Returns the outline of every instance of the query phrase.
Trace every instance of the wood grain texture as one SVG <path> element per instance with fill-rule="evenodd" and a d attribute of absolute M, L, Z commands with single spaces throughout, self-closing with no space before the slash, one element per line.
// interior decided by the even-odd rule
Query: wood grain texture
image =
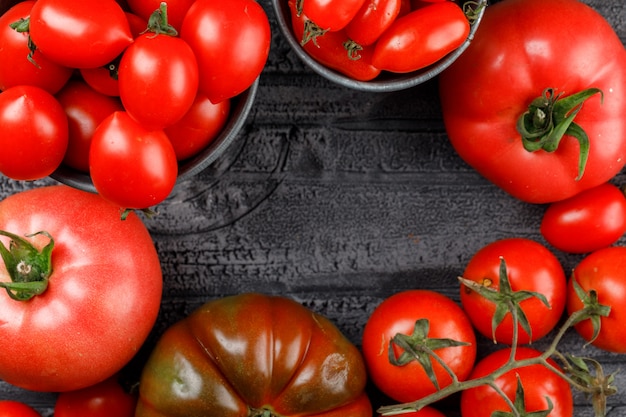
<path fill-rule="evenodd" d="M 161 257 L 165 281 L 163 302 L 159 320 L 144 350 L 130 366 L 138 368 L 158 336 L 170 325 L 212 298 L 253 290 L 288 296 L 329 317 L 358 346 L 365 321 L 378 303 L 391 293 L 414 287 L 438 290 L 458 301 L 457 278 L 474 252 L 487 243 L 502 237 L 523 236 L 544 242 L 538 229 L 545 206 L 525 204 L 512 198 L 479 176 L 457 156 L 446 139 L 439 107 L 436 80 L 405 91 L 390 93 L 361 93 L 334 85 L 305 68 L 281 37 L 269 0 L 260 0 L 272 22 L 273 36 L 271 55 L 261 78 L 256 102 L 245 127 L 232 149 L 217 163 L 193 179 L 178 184 L 168 201 L 159 207 L 159 215 L 147 222 Z M 585 0 L 610 22 L 626 45 L 626 5 L 623 0 Z M 55 394 L 31 393 L 0 382 L 0 399 L 17 399 L 30 403 L 46 416 L 51 416 Z M 609 399 L 610 417 L 626 416 L 626 377 L 622 371 L 615 380 L 622 393 Z M 626 366 L 624 357 L 588 348 L 583 352 L 603 362 L 609 372 Z M 26 184 L 0 177 L 0 198 L 25 189 L 52 183 L 51 179 Z M 564 350 L 581 353 L 581 341 L 573 332 L 566 337 Z M 577 417 L 593 416 L 584 397 L 576 395 Z M 582 258 L 556 252 L 567 272 Z M 480 337 L 481 356 L 493 349 L 491 342 Z M 457 416 L 455 398 L 443 404 L 451 416 Z M 375 405 L 387 405 L 386 399 L 370 388 Z M 621 173 L 615 182 L 626 183 Z"/>

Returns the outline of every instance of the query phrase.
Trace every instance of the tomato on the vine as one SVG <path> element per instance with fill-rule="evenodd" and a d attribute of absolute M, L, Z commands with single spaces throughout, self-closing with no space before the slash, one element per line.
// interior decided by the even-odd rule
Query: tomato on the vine
<path fill-rule="evenodd" d="M 110 203 L 97 194 L 61 185 L 36 188 L 11 195 L 0 202 L 0 227 L 2 243 L 11 254 L 3 253 L 0 280 L 0 339 L 11 341 L 3 344 L 2 352 L 12 360 L 0 361 L 0 380 L 33 391 L 59 392 L 80 389 L 106 379 L 117 372 L 133 358 L 146 339 L 156 320 L 161 300 L 162 276 L 159 258 L 151 236 L 140 218 L 131 212 L 123 222 L 120 218 L 120 207 Z"/>
<path fill-rule="evenodd" d="M 531 334 L 518 323 L 518 344 L 525 344 L 539 339 L 547 334 L 557 325 L 565 308 L 565 297 L 567 280 L 560 262 L 552 252 L 540 243 L 526 238 L 508 238 L 495 241 L 483 247 L 475 253 L 468 263 L 462 277 L 487 288 L 502 291 L 501 273 L 505 272 L 512 292 L 528 291 L 542 295 L 545 300 L 532 296 L 524 296 L 518 305 L 527 320 Z M 513 322 L 511 314 L 507 313 L 494 331 L 493 317 L 498 309 L 496 303 L 465 285 L 461 284 L 460 298 L 464 309 L 474 326 L 485 337 L 492 338 L 501 343 L 511 344 L 513 340 Z M 504 264 L 505 271 L 500 270 Z"/>
<path fill-rule="evenodd" d="M 118 376 L 116 375 L 101 382 L 79 390 L 62 392 L 57 398 L 54 409 L 54 417 L 133 417 L 137 401 L 137 397 L 125 389 L 118 381 Z"/>
<path fill-rule="evenodd" d="M 64 0 L 37 0 L 31 10 L 29 22 L 29 34 L 36 47 L 47 57 L 58 64 L 73 68 L 92 68 L 104 66 L 116 58 L 132 43 L 133 39 L 125 13 L 118 3 L 113 0 L 82 0 L 78 2 L 68 2 Z"/>
<path fill-rule="evenodd" d="M 597 11 L 577 0 L 506 0 L 488 6 L 472 41 L 463 53 L 439 78 L 442 113 L 448 137 L 460 157 L 485 177 L 514 197 L 530 203 L 547 203 L 566 199 L 580 192 L 611 180 L 623 167 L 626 161 L 626 49 L 612 27 Z"/>
<path fill-rule="evenodd" d="M 148 129 L 130 117 L 127 112 L 115 112 L 101 123 L 93 134 L 89 155 L 90 173 L 95 188 L 104 198 L 122 207 L 130 209 L 146 209 L 163 201 L 171 192 L 176 182 L 178 170 L 176 155 L 171 143 L 163 130 L 152 130 Z"/>
<path fill-rule="evenodd" d="M 404 73 L 418 70 L 433 64 L 463 44 L 470 32 L 470 24 L 461 7 L 451 0 L 446 2 L 432 3 L 414 10 L 407 14 L 395 20 L 376 42 L 372 59 L 372 64 L 379 69 L 399 73 Z"/>
<path fill-rule="evenodd" d="M 437 388 L 420 362 L 411 356 L 401 342 L 411 344 L 411 337 L 420 340 L 426 337 L 433 343 L 432 349 L 462 381 L 466 379 L 473 367 L 477 350 L 474 330 L 469 320 L 461 308 L 451 299 L 440 293 L 428 290 L 407 290 L 388 297 L 380 303 L 368 319 L 365 326 L 362 339 L 362 350 L 371 380 L 386 395 L 398 401 L 405 402 L 417 400 L 435 392 Z M 432 360 L 432 368 L 439 387 L 443 388 L 453 382 L 450 374 L 442 367 L 438 361 Z M 448 345 L 450 340 L 462 345 Z M 392 358 L 401 363 L 392 362 Z M 405 355 L 408 361 L 404 364 Z"/>
<path fill-rule="evenodd" d="M 550 369 L 540 364 L 535 364 L 514 369 L 497 378 L 494 383 L 508 398 L 512 403 L 516 399 L 518 383 L 523 387 L 525 412 L 537 412 L 549 410 L 552 403 L 552 410 L 548 415 L 552 417 L 573 417 L 573 397 L 571 388 L 568 382 Z M 512 411 L 509 405 L 494 388 L 488 385 L 484 385 L 464 390 L 461 394 L 461 417 L 481 417 L 490 416 L 497 410 L 508 414 Z M 511 355 L 511 348 L 506 348 L 494 352 L 479 361 L 470 375 L 471 379 L 479 378 L 490 374 L 506 364 Z M 540 356 L 542 352 L 526 347 L 517 347 L 515 357 L 517 361 Z M 558 365 L 552 359 L 547 360 L 554 368 L 559 369 Z"/>
<path fill-rule="evenodd" d="M 600 325 L 599 332 L 594 340 L 594 328 L 592 320 L 585 320 L 574 326 L 577 331 L 586 341 L 590 341 L 594 346 L 607 351 L 621 353 L 626 353 L 626 305 L 626 247 L 620 246 L 614 246 L 596 251 L 585 257 L 575 266 L 567 288 L 567 311 L 569 315 L 583 308 L 583 301 L 576 291 L 575 282 L 587 294 L 593 290 L 599 304 L 611 308 L 607 317 L 600 317 Z"/>
<path fill-rule="evenodd" d="M 254 0 L 231 0 L 224 2 L 209 0 L 196 0 L 187 12 L 180 31 L 180 37 L 190 45 L 198 61 L 200 77 L 199 88 L 214 103 L 236 96 L 249 88 L 260 75 L 268 58 L 271 40 L 270 24 L 264 9 Z"/>
<path fill-rule="evenodd" d="M 48 176 L 58 168 L 65 155 L 68 143 L 68 120 L 62 107 L 53 95 L 39 87 L 24 85 L 8 88 L 0 94 L 0 149 L 0 172 L 10 178 L 20 180 L 34 180 Z"/>
<path fill-rule="evenodd" d="M 610 183 L 605 183 L 582 192 L 564 200 L 552 203 L 545 212 L 540 227 L 541 233 L 549 244 L 560 250 L 571 253 L 588 253 L 609 246 L 617 241 L 626 231 L 626 197 L 623 190 Z"/>
<path fill-rule="evenodd" d="M 0 417 L 42 417 L 36 410 L 22 402 L 10 400 L 0 400 Z"/>

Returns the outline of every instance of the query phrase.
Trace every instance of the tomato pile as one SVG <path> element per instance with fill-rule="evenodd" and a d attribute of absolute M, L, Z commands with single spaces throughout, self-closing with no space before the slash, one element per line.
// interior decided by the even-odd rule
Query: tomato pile
<path fill-rule="evenodd" d="M 397 73 L 409 73 L 432 65 L 462 45 L 470 33 L 470 22 L 462 7 L 452 0 L 332 0 L 288 0 L 291 25 L 295 37 L 310 56 L 321 64 L 359 81 L 369 81 L 379 76 L 382 72 Z"/>
<path fill-rule="evenodd" d="M 271 37 L 268 17 L 255 0 L 236 0 L 225 2 L 210 0 L 162 2 L 149 0 L 134 0 L 119 3 L 114 0 L 86 0 L 75 4 L 60 0 L 28 1 L 19 2 L 0 17 L 0 121 L 3 128 L 0 132 L 0 173 L 17 180 L 35 180 L 52 174 L 61 164 L 89 174 L 96 190 L 105 198 L 125 208 L 144 209 L 158 204 L 169 195 L 176 182 L 179 162 L 190 158 L 206 147 L 222 130 L 230 114 L 231 100 L 249 88 L 259 76 L 268 58 Z"/>

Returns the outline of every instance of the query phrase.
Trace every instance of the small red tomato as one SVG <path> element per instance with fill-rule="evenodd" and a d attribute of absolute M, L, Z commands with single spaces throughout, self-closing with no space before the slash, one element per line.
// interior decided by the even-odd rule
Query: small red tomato
<path fill-rule="evenodd" d="M 581 192 L 567 199 L 550 204 L 545 213 L 541 223 L 540 231 L 548 243 L 560 250 L 571 253 L 588 253 L 612 245 L 626 232 L 626 197 L 621 189 L 609 182 Z"/>
<path fill-rule="evenodd" d="M 224 100 L 216 104 L 212 103 L 205 94 L 198 92 L 197 96 L 189 111 L 181 120 L 170 126 L 164 129 L 165 132 L 172 144 L 178 160 L 180 161 L 192 157 L 205 148 L 218 136 L 227 122 L 230 111 L 230 99 Z"/>
<path fill-rule="evenodd" d="M 168 23 L 178 31 L 181 29 L 182 23 L 187 12 L 195 0 L 167 0 L 167 15 Z M 143 19 L 148 20 L 154 11 L 160 8 L 162 0 L 128 0 L 127 2 L 131 10 L 137 15 L 142 17 Z"/>
<path fill-rule="evenodd" d="M 17 401 L 7 400 L 0 400 L 0 417 L 41 417 L 41 415 L 31 407 L 23 403 Z"/>
<path fill-rule="evenodd" d="M 146 209 L 163 201 L 170 193 L 176 182 L 178 167 L 175 152 L 168 138 L 162 130 L 149 130 L 134 120 L 125 112 L 115 112 L 101 123 L 94 133 L 89 156 L 91 177 L 96 190 L 106 199 L 124 208 L 135 209 Z"/>
<path fill-rule="evenodd" d="M 91 386 L 78 390 L 72 391 L 68 391 L 60 393 L 55 404 L 54 413 L 54 417 L 133 417 L 137 401 L 137 397 L 126 391 L 120 384 L 116 375 L 101 382 Z"/>
<path fill-rule="evenodd" d="M 344 29 L 359 11 L 364 3 L 370 0 L 305 0 L 303 3 L 303 9 L 301 12 L 308 16 L 317 25 L 324 30 L 335 31 Z"/>
<path fill-rule="evenodd" d="M 120 102 L 117 98 L 101 94 L 94 90 L 82 80 L 72 80 L 55 96 L 67 115 L 69 126 L 68 147 L 62 162 L 68 166 L 84 172 L 89 172 L 89 151 L 92 137 L 99 124 L 114 112 L 124 110 Z"/>
<path fill-rule="evenodd" d="M 362 46 L 370 45 L 374 43 L 380 36 L 395 20 L 400 13 L 402 2 L 401 0 L 366 0 L 359 11 L 345 28 L 347 36 L 352 40 Z"/>
<path fill-rule="evenodd" d="M 433 64 L 463 44 L 470 32 L 470 24 L 461 7 L 451 0 L 432 4 L 415 10 L 406 15 L 399 18 L 389 27 L 377 41 L 372 60 L 373 65 L 380 69 L 398 73 L 404 73 L 414 71 Z"/>
<path fill-rule="evenodd" d="M 567 311 L 570 315 L 584 306 L 575 290 L 574 281 L 587 293 L 593 289 L 597 295 L 597 300 L 600 304 L 610 307 L 609 316 L 600 318 L 600 332 L 592 344 L 601 349 L 611 352 L 626 353 L 626 303 L 626 247 L 616 246 L 598 250 L 587 256 L 575 267 L 567 288 Z M 594 333 L 591 320 L 584 320 L 576 325 L 575 329 L 585 340 L 590 341 Z"/>
<path fill-rule="evenodd" d="M 34 180 L 48 176 L 57 169 L 64 157 L 68 143 L 68 120 L 62 107 L 55 97 L 41 88 L 33 86 L 24 85 L 10 88 L 0 94 L 0 150 L 0 172 L 10 178 L 20 180 Z"/>

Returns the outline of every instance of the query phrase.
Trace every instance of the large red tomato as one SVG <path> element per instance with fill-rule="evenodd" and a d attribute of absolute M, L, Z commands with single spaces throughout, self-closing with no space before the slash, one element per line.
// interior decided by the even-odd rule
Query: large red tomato
<path fill-rule="evenodd" d="M 150 235 L 140 218 L 131 213 L 125 221 L 120 220 L 120 207 L 108 203 L 98 195 L 81 191 L 65 186 L 50 186 L 17 193 L 0 202 L 0 229 L 24 239 L 41 252 L 36 262 L 30 257 L 25 260 L 5 258 L 0 268 L 0 280 L 6 287 L 10 281 L 19 281 L 17 286 L 0 294 L 0 339 L 11 343 L 2 343 L 2 354 L 12 359 L 0 362 L 0 380 L 31 390 L 56 392 L 79 389 L 106 379 L 121 369 L 138 351 L 154 324 L 160 307 L 162 280 L 159 259 Z M 8 249 L 10 240 L 18 241 L 2 235 L 2 244 Z M 17 244 L 28 254 L 33 254 L 27 244 Z M 9 277 L 8 268 L 14 271 L 13 280 Z"/>
<path fill-rule="evenodd" d="M 502 283 L 500 275 L 503 260 L 510 288 L 514 292 L 528 291 L 542 295 L 548 304 L 547 306 L 539 297 L 526 295 L 524 300 L 519 302 L 519 307 L 527 320 L 531 335 L 522 326 L 518 324 L 518 344 L 525 344 L 535 341 L 549 333 L 556 325 L 560 319 L 565 307 L 566 277 L 560 262 L 553 253 L 540 243 L 524 238 L 508 238 L 495 241 L 485 246 L 475 253 L 468 263 L 463 274 L 464 278 L 501 293 Z M 501 343 L 511 344 L 513 340 L 513 321 L 508 309 L 503 310 L 506 314 L 493 332 L 493 319 L 497 309 L 496 303 L 463 284 L 460 292 L 461 302 L 463 307 L 476 329 L 485 336 Z"/>
<path fill-rule="evenodd" d="M 390 355 L 399 359 L 406 354 L 408 358 L 412 353 L 394 341 L 398 334 L 404 339 L 411 337 L 421 340 L 425 336 L 436 344 L 430 347 L 454 372 L 460 380 L 464 380 L 472 370 L 477 352 L 475 335 L 471 323 L 459 305 L 445 295 L 429 290 L 407 290 L 388 297 L 376 308 L 368 320 L 364 329 L 362 341 L 362 350 L 372 382 L 389 397 L 401 402 L 415 401 L 435 392 L 436 388 L 421 362 L 414 359 L 402 364 L 391 363 Z M 451 377 L 438 362 L 433 359 L 431 365 L 440 389 L 452 383 Z M 454 346 L 436 347 L 444 338 L 464 344 Z M 418 321 L 427 320 L 427 332 L 415 329 Z"/>
<path fill-rule="evenodd" d="M 170 327 L 162 336 L 143 369 L 140 384 L 140 397 L 135 417 L 149 417 L 219 416 L 224 417 L 264 416 L 372 417 L 372 408 L 365 394 L 366 370 L 358 349 L 326 318 L 285 297 L 250 293 L 226 297 L 209 301 L 186 318 Z"/>
<path fill-rule="evenodd" d="M 626 52 L 621 41 L 604 18 L 590 7 L 577 0 L 507 0 L 488 6 L 474 38 L 468 49 L 440 77 L 441 102 L 445 126 L 450 140 L 460 157 L 484 176 L 513 196 L 532 203 L 545 203 L 564 199 L 609 180 L 622 169 L 626 161 Z M 579 93 L 587 90 L 590 96 L 569 102 Z M 525 142 L 517 128 L 519 120 L 525 132 Z M 570 115 L 574 116 L 572 125 L 566 126 Z M 588 153 L 585 148 L 585 135 L 588 140 Z M 559 138 L 564 129 L 566 134 Z"/>

